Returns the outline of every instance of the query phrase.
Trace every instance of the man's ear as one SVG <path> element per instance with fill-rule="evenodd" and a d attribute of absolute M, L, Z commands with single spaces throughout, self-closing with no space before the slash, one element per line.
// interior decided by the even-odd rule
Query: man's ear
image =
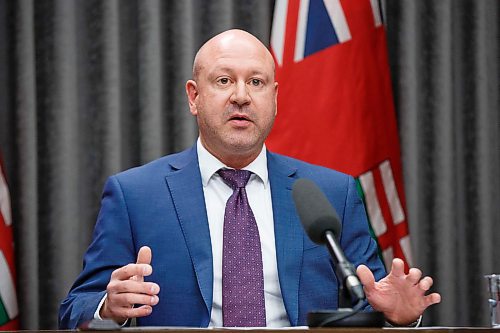
<path fill-rule="evenodd" d="M 278 111 L 276 110 L 278 110 L 277 105 L 278 107 L 278 99 L 277 101 L 278 93 L 278 82 L 275 82 L 274 84 L 275 94 L 274 99 L 275 97 L 275 116 L 276 116 Z"/>
<path fill-rule="evenodd" d="M 185 85 L 186 93 L 188 98 L 188 102 L 190 110 L 190 113 L 194 116 L 198 115 L 197 114 L 197 109 L 196 104 L 195 102 L 198 96 L 197 85 L 195 81 L 193 80 L 188 80 Z"/>

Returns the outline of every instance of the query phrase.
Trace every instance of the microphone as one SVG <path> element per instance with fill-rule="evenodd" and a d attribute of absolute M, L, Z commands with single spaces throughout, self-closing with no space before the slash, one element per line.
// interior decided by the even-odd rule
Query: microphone
<path fill-rule="evenodd" d="M 292 194 L 299 217 L 307 234 L 312 241 L 318 244 L 326 244 L 335 263 L 337 278 L 340 280 L 354 300 L 359 301 L 365 299 L 363 287 L 357 275 L 353 266 L 346 258 L 338 241 L 341 231 L 341 225 L 338 215 L 324 194 L 315 183 L 310 180 L 302 178 L 297 180 L 293 185 Z"/>

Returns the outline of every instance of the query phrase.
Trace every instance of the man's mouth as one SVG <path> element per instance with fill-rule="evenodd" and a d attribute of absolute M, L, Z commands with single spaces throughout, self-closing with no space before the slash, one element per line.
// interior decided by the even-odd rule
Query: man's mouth
<path fill-rule="evenodd" d="M 252 120 L 247 116 L 242 114 L 234 114 L 236 115 L 232 115 L 229 119 L 229 122 L 233 127 L 238 128 L 242 128 L 240 129 L 246 128 L 252 124 Z"/>
<path fill-rule="evenodd" d="M 231 116 L 229 120 L 242 121 L 252 121 L 245 115 L 235 115 Z"/>

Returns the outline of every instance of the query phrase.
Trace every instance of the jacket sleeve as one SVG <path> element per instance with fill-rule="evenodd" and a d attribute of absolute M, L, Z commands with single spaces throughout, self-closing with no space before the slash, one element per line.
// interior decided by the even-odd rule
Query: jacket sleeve
<path fill-rule="evenodd" d="M 112 271 L 127 264 L 135 262 L 135 255 L 136 251 L 133 241 L 131 226 L 124 195 L 121 187 L 117 178 L 114 176 L 109 178 L 105 185 L 99 213 L 93 235 L 93 240 L 86 252 L 84 258 L 83 269 L 66 297 L 61 304 L 59 312 L 59 329 L 75 329 L 85 322 L 94 318 L 94 314 L 99 304 L 106 292 L 106 287 L 109 281 Z"/>
<path fill-rule="evenodd" d="M 351 263 L 356 267 L 362 264 L 368 266 L 373 273 L 376 281 L 386 276 L 385 268 L 378 254 L 378 245 L 371 235 L 366 212 L 363 202 L 359 196 L 354 178 L 350 176 L 348 178 L 346 201 L 344 207 L 344 211 L 340 212 L 342 221 L 341 244 L 346 256 Z M 367 302 L 366 310 L 372 309 Z"/>

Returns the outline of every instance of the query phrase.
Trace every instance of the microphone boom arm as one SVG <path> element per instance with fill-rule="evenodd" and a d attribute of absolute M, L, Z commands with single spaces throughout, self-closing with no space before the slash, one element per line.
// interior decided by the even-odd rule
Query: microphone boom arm
<path fill-rule="evenodd" d="M 336 267 L 336 274 L 338 278 L 343 277 L 343 280 L 341 281 L 342 287 L 346 289 L 349 293 L 352 299 L 356 301 L 364 300 L 365 298 L 363 287 L 358 278 L 355 272 L 354 266 L 347 260 L 334 235 L 332 231 L 328 230 L 325 232 L 325 236 L 328 246 L 327 246 L 333 259 Z"/>

